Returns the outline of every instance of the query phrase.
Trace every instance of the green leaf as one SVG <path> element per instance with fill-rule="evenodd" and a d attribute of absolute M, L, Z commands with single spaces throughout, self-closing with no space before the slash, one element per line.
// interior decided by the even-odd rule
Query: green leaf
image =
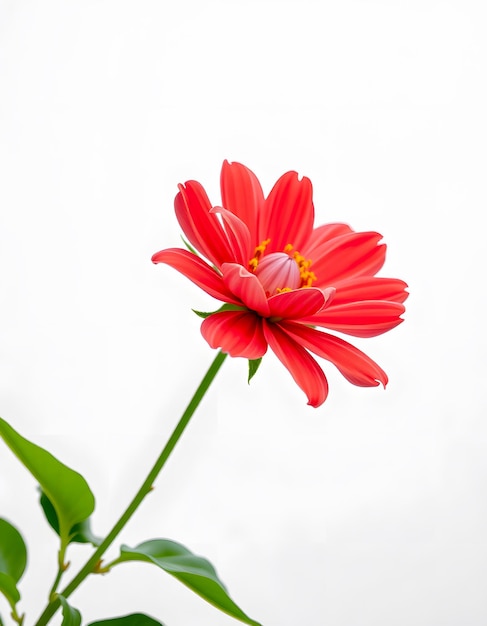
<path fill-rule="evenodd" d="M 125 616 L 98 621 L 90 623 L 88 626 L 164 626 L 162 623 L 144 614 L 138 613 L 134 613 Z"/>
<path fill-rule="evenodd" d="M 94 497 L 86 481 L 82 476 L 59 461 L 47 451 L 25 439 L 3 420 L 0 417 L 0 435 L 13 452 L 41 485 L 42 490 L 49 499 L 55 510 L 59 523 L 59 531 L 62 546 L 67 545 L 72 528 L 89 517 L 94 509 Z"/>
<path fill-rule="evenodd" d="M 192 309 L 195 314 L 204 319 L 216 313 L 227 311 L 247 311 L 246 307 L 233 304 L 229 303 L 225 303 L 218 309 L 214 311 L 210 312 L 205 312 L 199 311 Z"/>
<path fill-rule="evenodd" d="M 257 371 L 262 361 L 262 357 L 260 358 L 251 360 L 249 359 L 248 363 L 249 367 L 248 376 L 248 383 L 250 384 L 251 379 L 253 378 Z"/>
<path fill-rule="evenodd" d="M 61 595 L 58 596 L 62 606 L 62 612 L 63 618 L 61 626 L 80 626 L 81 622 L 81 615 L 79 611 L 75 608 L 69 605 L 66 599 Z"/>
<path fill-rule="evenodd" d="M 17 529 L 4 519 L 0 518 L 0 572 L 10 576 L 15 583 L 19 581 L 25 569 L 27 561 L 27 550 L 23 538 Z"/>
<path fill-rule="evenodd" d="M 20 599 L 20 594 L 16 586 L 16 581 L 9 575 L 0 571 L 0 592 L 5 596 L 9 603 L 12 608 L 15 606 Z"/>
<path fill-rule="evenodd" d="M 91 529 L 91 523 L 89 518 L 75 525 L 70 530 L 69 543 L 90 543 L 96 547 L 100 545 L 102 539 L 94 534 Z M 59 524 L 56 512 L 51 502 L 45 493 L 40 488 L 40 503 L 48 522 L 57 534 L 59 534 Z"/>
<path fill-rule="evenodd" d="M 224 612 L 241 621 L 252 626 L 260 626 L 260 624 L 247 616 L 233 601 L 229 596 L 225 587 L 218 577 L 214 567 L 207 560 L 192 553 L 186 548 L 180 544 L 169 540 L 157 539 L 145 542 L 133 548 L 123 545 L 121 547 L 121 555 L 112 565 L 120 562 L 133 560 L 153 563 L 176 578 L 210 603 Z"/>

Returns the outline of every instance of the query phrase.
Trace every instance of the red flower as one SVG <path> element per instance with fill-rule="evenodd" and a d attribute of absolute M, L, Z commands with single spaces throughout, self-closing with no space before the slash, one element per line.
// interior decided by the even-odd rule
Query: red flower
<path fill-rule="evenodd" d="M 316 329 L 316 325 L 359 337 L 371 337 L 386 332 L 401 323 L 407 286 L 402 280 L 374 277 L 384 263 L 386 246 L 380 243 L 381 235 L 375 232 L 355 232 L 346 224 L 336 223 L 313 228 L 314 216 L 311 181 L 304 176 L 300 181 L 296 172 L 286 172 L 276 183 L 266 199 L 254 172 L 240 164 L 224 161 L 221 174 L 222 207 L 213 207 L 202 186 L 194 180 L 180 186 L 175 201 L 176 216 L 191 246 L 210 263 L 191 251 L 177 248 L 163 250 L 153 255 L 152 262 L 169 264 L 215 298 L 229 304 L 206 318 L 201 325 L 202 334 L 212 348 L 219 348 L 233 356 L 252 360 L 262 358 L 269 345 L 308 397 L 308 404 L 317 407 L 325 401 L 328 391 L 327 378 L 310 352 L 332 362 L 351 383 L 361 386 L 387 385 L 387 375 L 373 360 L 343 339 Z"/>

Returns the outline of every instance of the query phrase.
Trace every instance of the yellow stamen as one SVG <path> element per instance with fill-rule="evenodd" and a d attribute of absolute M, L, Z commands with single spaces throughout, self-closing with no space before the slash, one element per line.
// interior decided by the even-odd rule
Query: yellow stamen
<path fill-rule="evenodd" d="M 278 294 L 281 293 L 285 292 L 292 291 L 291 288 L 287 287 L 283 287 L 285 288 L 277 288 L 276 291 Z"/>
<path fill-rule="evenodd" d="M 270 242 L 270 239 L 266 239 L 260 244 L 256 247 L 254 253 L 254 257 L 249 260 L 249 265 L 251 272 L 255 272 L 260 258 L 264 252 L 267 246 Z"/>
<path fill-rule="evenodd" d="M 312 286 L 312 283 L 317 280 L 315 273 L 312 271 L 310 269 L 312 262 L 309 258 L 307 261 L 300 253 L 296 251 L 293 255 L 294 259 L 298 265 L 300 272 L 301 283 L 301 287 L 308 287 Z"/>

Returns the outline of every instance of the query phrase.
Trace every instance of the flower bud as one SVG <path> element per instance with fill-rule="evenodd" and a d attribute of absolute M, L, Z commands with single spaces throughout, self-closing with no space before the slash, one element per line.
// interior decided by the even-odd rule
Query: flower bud
<path fill-rule="evenodd" d="M 260 260 L 255 273 L 267 294 L 271 296 L 284 290 L 291 290 L 299 288 L 301 284 L 300 270 L 296 261 L 286 253 L 282 252 L 267 254 Z"/>

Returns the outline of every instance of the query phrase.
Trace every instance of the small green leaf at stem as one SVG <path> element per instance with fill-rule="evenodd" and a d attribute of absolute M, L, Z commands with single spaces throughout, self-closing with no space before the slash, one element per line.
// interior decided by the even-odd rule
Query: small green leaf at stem
<path fill-rule="evenodd" d="M 59 524 L 59 532 L 61 539 L 61 545 L 65 547 L 69 541 L 70 532 L 73 527 L 88 518 L 94 510 L 94 497 L 86 481 L 82 476 L 59 461 L 47 451 L 24 438 L 18 433 L 6 422 L 0 418 L 0 435 L 18 458 L 37 480 L 55 509 Z"/>
<path fill-rule="evenodd" d="M 4 519 L 0 518 L 0 572 L 4 573 L 12 578 L 15 583 L 19 581 L 25 569 L 27 561 L 27 550 L 23 539 L 19 531 L 12 525 Z"/>
<path fill-rule="evenodd" d="M 248 363 L 249 367 L 248 374 L 248 383 L 250 384 L 251 379 L 253 378 L 257 371 L 262 361 L 262 357 L 260 358 L 251 360 L 249 359 Z"/>
<path fill-rule="evenodd" d="M 80 626 L 81 622 L 81 615 L 79 611 L 75 608 L 69 605 L 66 599 L 62 595 L 58 595 L 59 599 L 61 603 L 62 609 L 63 620 L 62 621 L 61 626 Z"/>
<path fill-rule="evenodd" d="M 260 626 L 260 624 L 249 617 L 234 603 L 210 562 L 203 558 L 195 555 L 182 545 L 171 540 L 155 539 L 143 543 L 133 548 L 126 546 L 121 546 L 121 555 L 111 566 L 124 561 L 139 561 L 152 563 L 170 574 L 217 608 L 242 622 L 251 626 Z"/>
<path fill-rule="evenodd" d="M 98 537 L 92 532 L 90 519 L 89 518 L 75 525 L 70 530 L 69 543 L 90 543 L 96 547 L 100 545 L 102 539 Z M 40 488 L 40 503 L 49 524 L 59 536 L 59 524 L 56 512 L 51 502 L 45 493 Z"/>
<path fill-rule="evenodd" d="M 165 626 L 162 623 L 144 614 L 138 613 L 133 613 L 125 616 L 97 621 L 96 622 L 92 622 L 87 626 Z"/>

